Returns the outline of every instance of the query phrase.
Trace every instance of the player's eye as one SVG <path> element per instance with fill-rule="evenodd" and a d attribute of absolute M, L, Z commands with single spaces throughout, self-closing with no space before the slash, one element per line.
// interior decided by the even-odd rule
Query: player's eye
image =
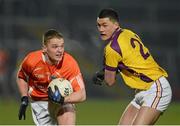
<path fill-rule="evenodd" d="M 60 47 L 60 48 L 64 48 L 64 45 L 63 45 L 61 46 Z"/>
<path fill-rule="evenodd" d="M 106 24 L 104 24 L 103 27 L 105 27 L 105 28 L 109 26 Z"/>
<path fill-rule="evenodd" d="M 52 45 L 52 48 L 57 48 L 59 46 L 55 45 Z"/>
<path fill-rule="evenodd" d="M 63 48 L 64 46 L 64 44 L 60 45 L 59 47 Z"/>

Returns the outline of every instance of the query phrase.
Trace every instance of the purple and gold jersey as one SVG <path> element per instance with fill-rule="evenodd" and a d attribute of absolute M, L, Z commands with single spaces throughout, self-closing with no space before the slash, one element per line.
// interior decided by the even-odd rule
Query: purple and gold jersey
<path fill-rule="evenodd" d="M 105 69 L 112 71 L 116 71 L 118 70 L 122 71 L 120 72 L 126 84 L 132 88 L 138 89 L 142 89 L 144 90 L 149 89 L 152 84 L 152 82 L 156 80 L 160 77 L 163 76 L 167 77 L 168 76 L 165 70 L 162 69 L 155 61 L 151 55 L 149 51 L 143 44 L 140 39 L 138 35 L 137 35 L 131 31 L 126 29 L 118 29 L 113 35 L 109 42 L 104 49 L 104 57 Z"/>

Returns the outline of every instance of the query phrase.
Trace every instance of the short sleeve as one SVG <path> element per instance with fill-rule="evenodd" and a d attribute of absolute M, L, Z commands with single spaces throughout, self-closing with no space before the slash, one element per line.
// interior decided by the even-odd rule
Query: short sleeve
<path fill-rule="evenodd" d="M 67 72 L 68 76 L 68 81 L 69 79 L 71 83 L 74 91 L 77 91 L 84 88 L 84 83 L 83 79 L 79 66 L 77 62 L 73 57 L 69 55 L 66 60 L 66 61 L 63 62 L 67 63 L 66 70 L 67 68 L 69 72 Z"/>
<path fill-rule="evenodd" d="M 23 60 L 20 66 L 19 70 L 17 74 L 17 77 L 25 80 L 26 82 L 28 77 L 32 71 L 32 67 L 34 67 L 31 65 L 35 63 L 31 61 L 33 60 L 30 59 L 32 59 L 30 54 L 26 56 Z"/>
<path fill-rule="evenodd" d="M 121 55 L 110 47 L 106 47 L 105 50 L 104 55 L 105 69 L 112 71 L 116 71 L 118 69 L 118 65 L 119 63 L 122 59 Z"/>

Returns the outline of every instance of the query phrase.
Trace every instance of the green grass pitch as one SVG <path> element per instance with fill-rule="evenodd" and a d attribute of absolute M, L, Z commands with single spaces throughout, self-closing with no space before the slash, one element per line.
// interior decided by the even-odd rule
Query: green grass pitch
<path fill-rule="evenodd" d="M 110 100 L 88 99 L 86 102 L 77 104 L 77 124 L 80 125 L 105 125 L 103 124 L 110 125 L 115 125 L 117 124 L 122 113 L 129 101 L 125 101 L 120 99 L 118 100 Z M 18 115 L 19 103 L 16 102 L 11 100 L 0 100 L 0 125 L 29 125 L 33 124 L 31 113 L 30 106 L 28 107 L 26 115 L 26 120 L 18 120 Z M 180 103 L 174 102 L 172 102 L 167 111 L 162 115 L 156 124 L 159 125 L 176 125 L 180 124 L 180 118 L 179 120 L 180 110 Z"/>

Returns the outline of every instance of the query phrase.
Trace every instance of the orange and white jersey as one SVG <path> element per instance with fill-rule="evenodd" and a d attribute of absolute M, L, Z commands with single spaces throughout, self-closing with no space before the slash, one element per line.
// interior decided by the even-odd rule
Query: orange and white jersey
<path fill-rule="evenodd" d="M 46 100 L 48 99 L 47 88 L 52 78 L 64 78 L 70 81 L 72 85 L 73 89 L 74 93 L 75 92 L 84 88 L 84 82 L 78 65 L 76 61 L 71 55 L 66 52 L 64 52 L 63 59 L 56 65 L 51 65 L 46 62 L 45 56 L 41 50 L 40 50 L 29 53 L 26 57 L 25 57 L 18 72 L 18 78 L 24 79 L 28 84 L 29 88 L 29 96 L 34 100 Z"/>

